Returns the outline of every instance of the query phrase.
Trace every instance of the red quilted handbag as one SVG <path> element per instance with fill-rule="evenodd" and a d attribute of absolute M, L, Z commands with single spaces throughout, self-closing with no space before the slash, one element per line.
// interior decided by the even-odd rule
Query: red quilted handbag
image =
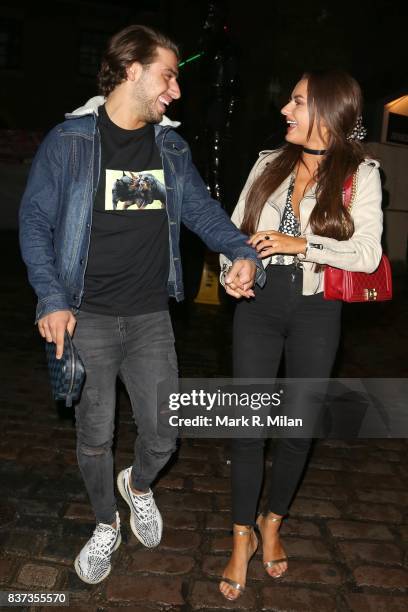
<path fill-rule="evenodd" d="M 392 299 L 392 279 L 390 262 L 387 257 L 383 253 L 378 268 L 372 273 L 352 272 L 330 266 L 326 266 L 324 272 L 324 298 L 331 300 L 340 300 L 348 302 L 384 301 Z M 355 194 L 357 177 L 357 172 L 344 183 L 344 205 L 351 209 Z"/>

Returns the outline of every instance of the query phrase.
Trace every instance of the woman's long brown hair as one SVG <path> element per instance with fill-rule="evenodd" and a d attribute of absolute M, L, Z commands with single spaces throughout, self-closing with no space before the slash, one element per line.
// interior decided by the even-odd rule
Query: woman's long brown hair
<path fill-rule="evenodd" d="M 307 79 L 309 122 L 308 138 L 316 121 L 318 129 L 324 121 L 329 133 L 329 140 L 327 152 L 319 166 L 316 178 L 316 204 L 310 216 L 310 224 L 313 234 L 330 237 L 339 240 L 345 240 L 351 237 L 354 231 L 354 226 L 350 215 L 343 205 L 342 193 L 345 180 L 355 171 L 365 156 L 363 146 L 357 141 L 348 141 L 347 136 L 352 130 L 362 109 L 362 98 L 360 86 L 350 75 L 342 71 L 306 72 L 301 79 Z M 276 158 L 265 166 L 264 170 L 252 185 L 247 196 L 243 221 L 241 227 L 242 231 L 249 235 L 256 232 L 262 210 L 268 198 L 302 161 L 302 146 L 287 143 Z"/>

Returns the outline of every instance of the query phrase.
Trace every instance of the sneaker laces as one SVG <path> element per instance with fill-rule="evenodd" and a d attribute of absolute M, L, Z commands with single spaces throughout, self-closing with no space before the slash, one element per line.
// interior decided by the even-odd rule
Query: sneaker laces
<path fill-rule="evenodd" d="M 96 527 L 93 533 L 89 546 L 89 554 L 98 557 L 107 557 L 111 554 L 112 550 L 112 546 L 117 536 L 116 530 L 110 526 L 100 523 Z"/>
<path fill-rule="evenodd" d="M 144 494 L 137 495 L 132 492 L 132 499 L 137 511 L 137 517 L 141 522 L 146 523 L 151 522 L 155 520 L 154 507 L 154 498 L 151 492 Z"/>

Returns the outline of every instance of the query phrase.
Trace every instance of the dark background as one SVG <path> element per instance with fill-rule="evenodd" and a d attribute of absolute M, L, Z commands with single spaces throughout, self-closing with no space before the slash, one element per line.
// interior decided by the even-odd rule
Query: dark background
<path fill-rule="evenodd" d="M 229 184 L 227 208 L 231 206 L 242 184 L 242 180 L 260 148 L 276 143 L 282 129 L 279 111 L 302 72 L 308 68 L 341 67 L 350 71 L 361 84 L 366 99 L 365 120 L 369 129 L 368 140 L 378 140 L 384 100 L 406 93 L 408 70 L 406 3 L 377 0 L 353 2 L 332 2 L 321 0 L 261 1 L 247 2 L 228 0 L 215 2 L 179 0 L 88 1 L 20 2 L 5 0 L 0 9 L 0 73 L 1 79 L 0 128 L 48 129 L 63 119 L 63 114 L 79 106 L 96 93 L 95 77 L 101 53 L 109 36 L 130 23 L 143 23 L 161 28 L 180 44 L 183 59 L 198 53 L 211 38 L 212 51 L 226 51 L 235 58 L 235 96 L 236 100 L 230 137 L 233 141 L 235 179 Z M 201 139 L 208 121 L 208 109 L 214 57 L 209 53 L 201 59 L 182 68 L 180 79 L 183 97 L 171 110 L 171 115 L 182 121 L 181 131 L 192 144 L 199 165 L 204 165 Z M 216 8 L 217 18 L 205 33 L 205 24 L 211 4 Z"/>
<path fill-rule="evenodd" d="M 171 117 L 182 122 L 179 130 L 191 145 L 194 159 L 205 180 L 212 187 L 218 178 L 211 175 L 214 158 L 214 129 L 221 127 L 221 152 L 219 164 L 220 200 L 227 210 L 231 211 L 259 150 L 275 147 L 282 141 L 285 127 L 279 110 L 286 102 L 293 87 L 306 69 L 333 67 L 345 68 L 355 76 L 362 86 L 365 98 L 364 122 L 368 129 L 368 141 L 379 141 L 384 103 L 408 92 L 408 68 L 406 3 L 381 0 L 336 3 L 323 0 L 258 1 L 148 0 L 21 2 L 4 0 L 0 8 L 0 75 L 1 81 L 0 130 L 38 131 L 39 136 L 64 119 L 64 113 L 75 109 L 97 93 L 96 76 L 101 56 L 110 35 L 133 22 L 156 26 L 171 36 L 180 46 L 182 60 L 202 51 L 207 51 L 201 58 L 180 68 L 181 100 L 173 104 L 169 112 Z M 186 295 L 191 298 L 196 293 L 202 269 L 203 245 L 185 231 L 182 240 L 186 281 Z M 233 111 L 229 116 L 229 128 L 225 130 L 225 112 L 231 102 Z"/>

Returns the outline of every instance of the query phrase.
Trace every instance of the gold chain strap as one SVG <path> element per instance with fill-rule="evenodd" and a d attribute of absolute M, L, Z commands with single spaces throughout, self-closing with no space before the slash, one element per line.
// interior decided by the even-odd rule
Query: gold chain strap
<path fill-rule="evenodd" d="M 353 175 L 352 183 L 351 196 L 350 201 L 348 205 L 348 212 L 351 213 L 352 208 L 355 198 L 357 190 L 358 173 L 359 169 L 358 167 L 356 171 Z"/>

